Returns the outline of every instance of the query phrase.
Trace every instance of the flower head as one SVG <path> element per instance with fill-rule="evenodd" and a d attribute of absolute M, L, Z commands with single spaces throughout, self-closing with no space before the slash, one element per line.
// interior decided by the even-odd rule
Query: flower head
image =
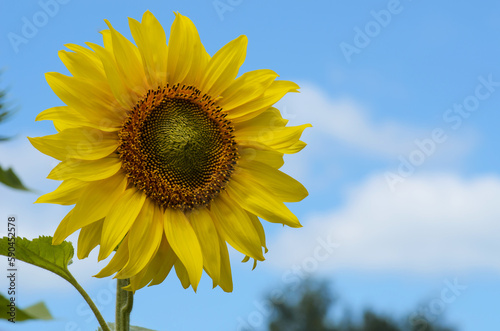
<path fill-rule="evenodd" d="M 259 218 L 293 227 L 301 226 L 296 216 L 285 206 L 284 202 L 297 202 L 307 196 L 307 191 L 301 184 L 278 169 L 283 165 L 283 155 L 300 151 L 306 145 L 298 139 L 308 124 L 287 128 L 287 122 L 273 105 L 287 93 L 298 91 L 295 83 L 276 79 L 278 75 L 270 70 L 258 70 L 247 72 L 236 78 L 246 54 L 247 37 L 241 36 L 230 42 L 211 57 L 204 49 L 194 24 L 187 18 L 177 13 L 171 29 L 168 47 L 163 27 L 148 10 L 140 21 L 128 19 L 135 45 L 119 33 L 107 22 L 109 29 L 102 31 L 104 47 L 88 42 L 88 48 L 72 44 L 65 45 L 70 51 L 61 50 L 59 54 L 72 76 L 48 72 L 46 77 L 50 87 L 67 106 L 50 108 L 39 114 L 36 120 L 53 120 L 57 134 L 29 139 L 38 150 L 61 161 L 51 172 L 47 178 L 63 181 L 56 190 L 40 197 L 37 202 L 76 205 L 61 222 L 54 235 L 53 243 L 58 244 L 80 228 L 77 256 L 84 259 L 99 244 L 99 260 L 105 259 L 116 249 L 114 256 L 97 277 L 111 276 L 130 279 L 130 290 L 161 283 L 173 268 L 184 287 L 192 286 L 195 291 L 204 270 L 225 292 L 233 289 L 227 243 L 245 255 L 245 260 L 264 261 L 263 250 L 267 251 L 264 231 Z"/>

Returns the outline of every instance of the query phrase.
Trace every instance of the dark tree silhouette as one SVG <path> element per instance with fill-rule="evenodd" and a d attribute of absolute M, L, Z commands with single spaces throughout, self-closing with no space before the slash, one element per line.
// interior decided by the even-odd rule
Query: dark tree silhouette
<path fill-rule="evenodd" d="M 332 319 L 328 312 L 335 310 L 337 301 L 331 292 L 326 282 L 307 280 L 298 285 L 293 288 L 286 288 L 284 291 L 285 295 L 278 300 L 269 299 L 274 309 L 268 324 L 269 331 L 455 331 L 454 329 L 442 326 L 436 322 L 432 323 L 422 317 L 418 319 L 414 318 L 402 317 L 397 321 L 391 318 L 377 314 L 370 310 L 365 310 L 360 321 L 354 322 L 350 318 L 345 317 L 336 321 Z"/>
<path fill-rule="evenodd" d="M 328 286 L 324 283 L 316 283 L 307 281 L 302 283 L 297 291 L 298 296 L 286 298 L 288 300 L 272 301 L 275 311 L 274 317 L 269 324 L 269 331 L 282 331 L 286 330 L 293 331 L 304 331 L 308 330 L 327 331 L 336 331 L 339 330 L 330 325 L 327 316 L 329 308 L 334 300 L 330 294 Z"/>
<path fill-rule="evenodd" d="M 366 331 L 403 331 L 398 327 L 391 321 L 383 317 L 377 315 L 373 312 L 369 311 L 365 311 L 363 318 L 363 324 L 359 330 Z"/>

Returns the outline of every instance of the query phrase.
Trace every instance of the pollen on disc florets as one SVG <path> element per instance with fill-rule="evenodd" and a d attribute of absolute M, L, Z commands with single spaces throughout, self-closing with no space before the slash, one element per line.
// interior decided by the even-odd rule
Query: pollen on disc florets
<path fill-rule="evenodd" d="M 172 86 L 168 86 L 148 91 L 145 97 L 139 101 L 131 111 L 119 133 L 120 143 L 118 150 L 122 165 L 131 183 L 146 194 L 149 198 L 166 207 L 188 210 L 201 206 L 205 206 L 223 190 L 232 173 L 238 157 L 237 146 L 232 134 L 233 126 L 221 109 L 208 95 L 201 95 L 200 91 L 191 86 Z"/>

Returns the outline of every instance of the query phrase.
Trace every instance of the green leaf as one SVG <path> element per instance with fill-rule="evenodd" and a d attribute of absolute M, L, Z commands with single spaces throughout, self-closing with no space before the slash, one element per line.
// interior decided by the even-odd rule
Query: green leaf
<path fill-rule="evenodd" d="M 65 241 L 58 245 L 52 245 L 52 237 L 46 236 L 40 236 L 39 238 L 31 240 L 17 237 L 13 238 L 4 237 L 0 239 L 0 255 L 15 257 L 16 260 L 32 264 L 52 272 L 58 275 L 69 282 L 82 296 L 89 305 L 101 325 L 105 325 L 104 319 L 88 294 L 84 290 L 69 271 L 67 267 L 71 264 L 74 253 L 73 247 L 71 243 Z M 9 267 L 14 268 L 14 266 Z"/>
<path fill-rule="evenodd" d="M 130 331 L 156 331 L 154 330 L 145 328 L 136 326 L 130 326 Z M 109 322 L 107 322 L 107 324 L 109 327 L 111 331 L 115 331 L 115 323 Z M 102 331 L 102 327 L 101 329 L 99 326 L 98 331 Z"/>
<path fill-rule="evenodd" d="M 53 318 L 45 304 L 46 303 L 40 302 L 33 305 L 23 309 L 19 308 L 16 302 L 15 313 L 15 321 L 17 322 L 29 320 L 52 320 Z M 0 294 L 0 319 L 7 319 L 14 317 L 9 314 L 10 312 L 10 298 L 7 298 Z"/>
<path fill-rule="evenodd" d="M 29 191 L 31 190 L 27 188 L 23 185 L 21 181 L 17 176 L 12 169 L 12 168 L 5 170 L 0 167 L 0 183 L 2 183 L 12 188 Z"/>
<path fill-rule="evenodd" d="M 28 307 L 24 309 L 24 311 L 27 315 L 31 316 L 36 319 L 47 320 L 52 320 L 53 318 L 44 302 L 39 302 L 35 304 Z M 15 318 L 19 321 L 22 319 Z"/>
<path fill-rule="evenodd" d="M 0 255 L 9 256 L 9 247 L 15 247 L 15 259 L 26 262 L 50 271 L 72 283 L 73 277 L 67 268 L 74 254 L 74 250 L 71 243 L 65 241 L 59 245 L 52 245 L 52 237 L 45 236 L 41 236 L 37 239 L 29 240 L 28 239 L 19 237 L 15 238 L 15 243 L 13 246 L 12 239 L 9 243 L 9 238 L 5 237 L 0 239 Z"/>

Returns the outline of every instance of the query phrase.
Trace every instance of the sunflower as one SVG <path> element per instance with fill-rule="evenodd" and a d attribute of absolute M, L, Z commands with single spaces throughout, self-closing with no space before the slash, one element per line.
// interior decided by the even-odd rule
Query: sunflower
<path fill-rule="evenodd" d="M 195 292 L 204 269 L 215 285 L 229 292 L 233 288 L 227 243 L 246 256 L 243 260 L 264 261 L 263 251 L 267 252 L 265 234 L 259 218 L 293 227 L 301 227 L 297 218 L 283 203 L 301 201 L 308 193 L 299 182 L 280 171 L 284 154 L 296 153 L 306 145 L 298 139 L 309 124 L 290 127 L 273 105 L 287 93 L 297 91 L 298 86 L 291 81 L 276 80 L 278 74 L 266 69 L 247 72 L 236 78 L 246 55 L 247 37 L 243 35 L 228 43 L 211 57 L 204 49 L 193 21 L 177 13 L 167 43 L 164 29 L 149 10 L 140 21 L 128 18 L 135 45 L 106 22 L 110 29 L 102 31 L 104 47 L 88 42 L 88 48 L 72 44 L 65 45 L 70 51 L 62 50 L 58 54 L 72 76 L 55 73 L 46 73 L 48 84 L 65 105 L 48 109 L 38 115 L 37 120 L 52 120 L 58 133 L 29 139 L 36 149 L 60 161 L 47 178 L 63 181 L 56 190 L 40 197 L 37 202 L 76 206 L 63 219 L 54 234 L 53 244 L 58 244 L 80 228 L 77 255 L 82 260 L 99 244 L 98 261 L 105 259 L 116 249 L 114 257 L 95 277 L 130 278 L 130 291 L 162 283 L 173 267 L 184 288 L 192 286 Z"/>

